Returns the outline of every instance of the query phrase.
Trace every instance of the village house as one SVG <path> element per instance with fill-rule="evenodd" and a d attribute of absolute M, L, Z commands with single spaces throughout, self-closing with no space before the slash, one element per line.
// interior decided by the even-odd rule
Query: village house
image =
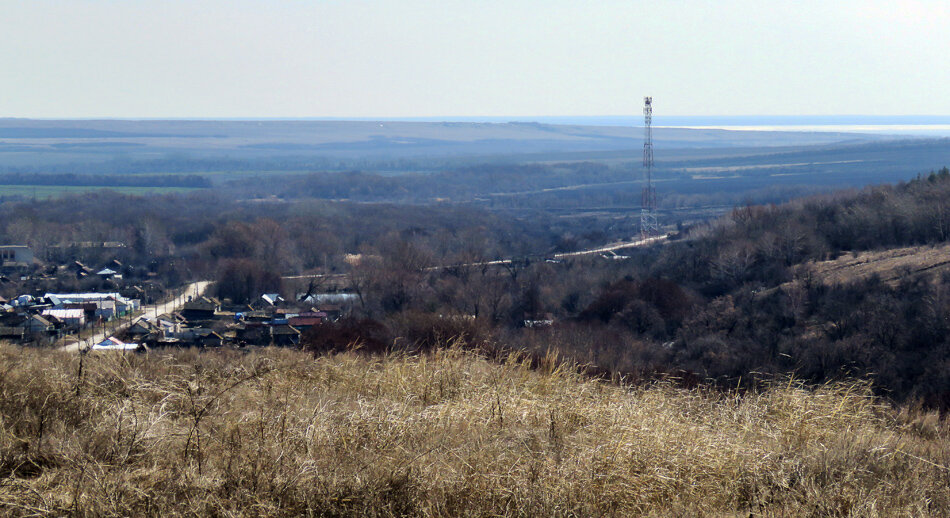
<path fill-rule="evenodd" d="M 78 330 L 85 326 L 86 322 L 86 313 L 81 309 L 46 309 L 41 312 L 42 316 L 49 318 L 54 318 L 61 322 L 66 329 L 71 330 Z"/>
<path fill-rule="evenodd" d="M 99 319 L 108 321 L 118 316 L 116 304 L 114 300 L 110 299 L 97 302 L 97 308 L 94 315 Z"/>
<path fill-rule="evenodd" d="M 211 297 L 204 296 L 185 303 L 181 312 L 185 319 L 190 322 L 195 321 L 209 321 L 213 319 L 216 312 L 220 310 L 221 304 L 218 300 Z"/>
<path fill-rule="evenodd" d="M 140 317 L 132 323 L 127 330 L 128 334 L 134 337 L 138 337 L 143 338 L 151 334 L 161 332 L 161 327 L 156 323 L 145 318 Z"/>
<path fill-rule="evenodd" d="M 93 270 L 85 265 L 79 261 L 74 261 L 68 268 L 73 272 L 76 277 L 80 279 L 92 274 Z"/>
<path fill-rule="evenodd" d="M 201 347 L 221 347 L 225 341 L 223 337 L 218 333 L 209 329 L 201 329 L 196 331 L 195 335 L 191 342 Z"/>
<path fill-rule="evenodd" d="M 286 301 L 278 294 L 273 293 L 269 294 L 264 294 L 250 305 L 255 309 L 265 309 L 283 304 Z"/>
<path fill-rule="evenodd" d="M 255 322 L 262 323 L 267 322 L 271 320 L 271 315 L 264 311 L 254 310 L 256 311 L 250 311 L 243 314 L 243 319 L 248 322 Z"/>
<path fill-rule="evenodd" d="M 121 275 L 119 275 L 116 271 L 109 268 L 104 268 L 96 273 L 96 275 L 105 280 L 114 279 L 121 279 Z"/>
<path fill-rule="evenodd" d="M 270 341 L 270 328 L 260 323 L 241 323 L 234 328 L 237 340 L 243 344 L 260 345 L 267 345 Z"/>
<path fill-rule="evenodd" d="M 4 245 L 0 247 L 0 269 L 8 270 L 25 268 L 31 265 L 34 260 L 34 255 L 31 249 L 24 245 Z"/>
<path fill-rule="evenodd" d="M 134 352 L 144 350 L 144 348 L 141 344 L 135 343 L 126 343 L 115 337 L 110 337 L 96 344 L 91 347 L 91 351 L 109 351 Z"/>
<path fill-rule="evenodd" d="M 138 308 L 140 304 L 137 299 L 128 299 L 115 292 L 108 292 L 102 293 L 91 292 L 87 293 L 66 293 L 60 294 L 48 293 L 43 296 L 56 308 L 74 308 L 78 305 L 95 304 L 97 311 L 97 316 L 112 315 L 108 318 L 117 314 L 121 316 Z"/>
<path fill-rule="evenodd" d="M 139 308 L 139 300 L 130 300 L 122 297 L 118 297 L 113 299 L 115 306 L 117 315 L 122 316 L 128 315 L 134 311 Z"/>
<path fill-rule="evenodd" d="M 287 323 L 291 326 L 300 330 L 303 331 L 312 327 L 320 325 L 327 319 L 327 314 L 323 312 L 301 312 L 296 316 L 289 318 Z"/>
<path fill-rule="evenodd" d="M 275 325 L 271 329 L 272 344 L 278 346 L 294 346 L 299 344 L 301 331 L 289 325 Z"/>
<path fill-rule="evenodd" d="M 21 326 L 23 327 L 27 334 L 34 336 L 46 335 L 55 332 L 55 326 L 48 320 L 40 315 L 31 315 Z"/>

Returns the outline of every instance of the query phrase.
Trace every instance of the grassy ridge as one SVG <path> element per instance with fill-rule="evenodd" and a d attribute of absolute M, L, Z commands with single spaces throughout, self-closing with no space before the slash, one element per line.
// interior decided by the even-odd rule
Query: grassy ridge
<path fill-rule="evenodd" d="M 877 404 L 862 385 L 831 385 L 809 391 L 790 383 L 742 396 L 683 389 L 664 384 L 630 388 L 584 379 L 553 359 L 537 370 L 514 358 L 500 365 L 452 348 L 426 357 L 396 356 L 370 359 L 349 353 L 318 358 L 288 350 L 184 352 L 143 356 L 91 355 L 80 369 L 79 358 L 62 353 L 1 347 L 0 352 L 0 512 L 7 515 L 448 516 L 752 515 L 835 516 L 947 515 L 950 511 L 948 427 L 933 415 L 900 412 Z"/>

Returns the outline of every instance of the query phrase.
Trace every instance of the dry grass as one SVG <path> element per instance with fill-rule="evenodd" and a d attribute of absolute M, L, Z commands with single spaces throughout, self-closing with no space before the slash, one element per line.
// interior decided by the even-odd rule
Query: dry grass
<path fill-rule="evenodd" d="M 862 385 L 835 385 L 807 391 L 792 382 L 743 396 L 676 388 L 665 384 L 628 388 L 584 379 L 553 360 L 538 371 L 513 358 L 502 366 L 453 348 L 424 357 L 367 358 L 349 354 L 318 358 L 287 350 L 263 350 L 247 354 L 230 352 L 87 356 L 80 381 L 76 355 L 6 347 L 0 347 L 0 511 L 3 515 L 188 516 L 711 516 L 941 516 L 950 514 L 950 438 L 947 422 L 934 415 L 898 411 L 876 404 Z"/>
<path fill-rule="evenodd" d="M 896 248 L 880 251 L 866 251 L 845 255 L 833 260 L 803 263 L 798 269 L 797 276 L 807 272 L 820 282 L 830 285 L 848 283 L 864 279 L 877 275 L 883 282 L 895 285 L 903 278 L 924 273 L 937 274 L 950 271 L 950 245 L 942 245 L 934 247 L 922 246 Z"/>

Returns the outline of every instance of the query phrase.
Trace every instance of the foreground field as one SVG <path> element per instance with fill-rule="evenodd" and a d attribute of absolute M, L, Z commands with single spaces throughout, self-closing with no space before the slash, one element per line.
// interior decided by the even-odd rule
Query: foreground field
<path fill-rule="evenodd" d="M 154 516 L 301 516 L 624 516 L 645 515 L 950 516 L 950 437 L 946 423 L 933 415 L 902 412 L 875 403 L 862 385 L 834 385 L 807 391 L 789 382 L 746 396 L 676 388 L 663 383 L 634 388 L 583 379 L 553 359 L 535 370 L 514 358 L 501 365 L 452 348 L 427 357 L 363 358 L 352 353 L 318 358 L 288 350 L 193 352 L 126 356 L 90 355 L 83 361 L 67 353 L 0 347 L 0 512 L 5 515 Z"/>

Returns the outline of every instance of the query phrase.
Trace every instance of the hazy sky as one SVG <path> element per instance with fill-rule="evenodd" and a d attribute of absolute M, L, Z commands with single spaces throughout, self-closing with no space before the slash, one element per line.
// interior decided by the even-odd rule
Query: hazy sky
<path fill-rule="evenodd" d="M 639 114 L 643 95 L 653 95 L 658 115 L 823 114 L 950 114 L 950 1 L 733 1 L 682 1 L 438 0 L 344 1 L 0 0 L 0 117 L 335 117 L 608 115 Z"/>

